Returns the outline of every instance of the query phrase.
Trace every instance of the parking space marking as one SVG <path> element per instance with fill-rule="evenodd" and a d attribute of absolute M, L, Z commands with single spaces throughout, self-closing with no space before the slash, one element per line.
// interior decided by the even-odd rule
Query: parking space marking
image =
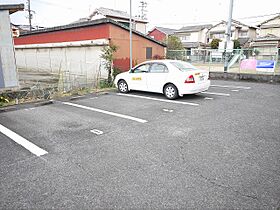
<path fill-rule="evenodd" d="M 27 108 L 23 110 L 27 111 L 30 111 L 36 109 L 34 108 Z"/>
<path fill-rule="evenodd" d="M 213 98 L 207 97 L 203 98 L 206 100 L 213 100 Z"/>
<path fill-rule="evenodd" d="M 211 85 L 211 87 L 215 87 L 230 88 L 245 89 L 251 89 L 251 87 L 242 86 L 238 86 L 224 85 Z"/>
<path fill-rule="evenodd" d="M 44 150 L 32 143 L 27 140 L 9 129 L 0 124 L 0 132 L 4 134 L 6 136 L 11 139 L 15 142 L 22 146 L 37 156 L 41 156 L 47 154 L 48 152 Z"/>
<path fill-rule="evenodd" d="M 79 108 L 83 109 L 97 112 L 113 116 L 122 118 L 132 120 L 137 122 L 144 123 L 148 122 L 148 121 L 138 118 L 126 115 L 116 113 L 108 111 L 95 108 L 85 106 L 81 105 L 68 102 L 64 102 L 61 104 L 63 104 Z"/>
<path fill-rule="evenodd" d="M 205 91 L 207 92 L 202 92 L 200 93 L 213 95 L 224 96 L 230 96 L 230 94 L 222 93 L 211 92 Z"/>
<path fill-rule="evenodd" d="M 151 100 L 164 102 L 171 103 L 179 104 L 188 105 L 195 106 L 199 106 L 199 104 L 187 102 L 178 101 L 174 101 L 165 99 L 161 99 L 149 97 L 136 95 L 129 94 L 125 94 L 117 93 L 117 95 L 122 96 L 132 97 L 146 99 Z"/>
<path fill-rule="evenodd" d="M 239 90 L 230 90 L 233 92 L 239 92 Z"/>
<path fill-rule="evenodd" d="M 93 129 L 89 131 L 97 135 L 102 135 L 103 133 L 104 132 L 97 129 Z"/>
<path fill-rule="evenodd" d="M 171 113 L 175 110 L 168 109 L 165 109 L 164 107 L 163 111 Z"/>

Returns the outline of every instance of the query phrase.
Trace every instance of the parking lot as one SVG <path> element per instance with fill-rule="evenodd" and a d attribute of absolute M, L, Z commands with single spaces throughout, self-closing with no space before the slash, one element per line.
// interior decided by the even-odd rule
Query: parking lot
<path fill-rule="evenodd" d="M 0 114 L 0 179 L 0 209 L 29 208 L 35 209 L 50 208 L 60 209 L 67 208 L 75 209 L 108 208 L 167 208 L 171 209 L 178 208 L 212 209 L 223 208 L 270 209 L 280 207 L 280 85 L 214 80 L 210 89 L 206 92 L 195 95 L 185 96 L 174 101 L 166 100 L 164 95 L 134 91 L 124 95 L 113 91 L 106 94 L 92 95 L 77 100 L 57 101 L 50 105 L 38 107 L 30 107 Z"/>

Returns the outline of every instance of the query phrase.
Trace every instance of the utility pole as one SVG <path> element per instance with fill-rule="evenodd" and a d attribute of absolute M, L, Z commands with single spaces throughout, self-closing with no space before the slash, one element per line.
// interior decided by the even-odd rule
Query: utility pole
<path fill-rule="evenodd" d="M 130 0 L 130 22 L 129 26 L 130 30 L 129 33 L 130 31 L 130 71 L 132 68 L 132 0 Z"/>
<path fill-rule="evenodd" d="M 228 18 L 226 34 L 225 51 L 225 58 L 224 69 L 224 73 L 227 73 L 229 61 L 229 53 L 227 51 L 228 45 L 230 41 L 231 35 L 231 26 L 232 20 L 233 4 L 233 0 L 230 0 L 229 10 L 229 14 Z"/>
<path fill-rule="evenodd" d="M 31 21 L 32 17 L 31 11 L 30 0 L 27 0 L 28 9 L 28 13 L 29 27 L 30 32 L 32 29 L 32 25 Z"/>

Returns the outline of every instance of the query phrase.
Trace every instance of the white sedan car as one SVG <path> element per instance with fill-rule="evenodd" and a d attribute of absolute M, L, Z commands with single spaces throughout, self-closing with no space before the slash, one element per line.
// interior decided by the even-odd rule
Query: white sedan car
<path fill-rule="evenodd" d="M 153 60 L 144 62 L 138 65 L 132 69 L 130 71 L 118 74 L 115 79 L 114 82 L 118 89 L 122 93 L 126 93 L 130 90 L 148 91 L 149 92 L 162 93 L 169 99 L 175 99 L 179 96 L 182 96 L 186 94 L 193 94 L 208 90 L 210 84 L 209 75 L 209 71 L 201 70 L 186 62 L 175 60 Z"/>

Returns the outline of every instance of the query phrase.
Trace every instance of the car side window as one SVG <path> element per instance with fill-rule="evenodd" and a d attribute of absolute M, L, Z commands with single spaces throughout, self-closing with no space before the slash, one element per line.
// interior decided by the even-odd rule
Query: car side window
<path fill-rule="evenodd" d="M 149 70 L 150 64 L 144 64 L 136 68 L 131 72 L 135 73 L 139 73 L 148 72 Z"/>
<path fill-rule="evenodd" d="M 150 69 L 150 73 L 167 73 L 168 71 L 168 67 L 167 69 L 166 65 L 158 63 L 154 63 L 154 65 L 153 63 Z"/>

